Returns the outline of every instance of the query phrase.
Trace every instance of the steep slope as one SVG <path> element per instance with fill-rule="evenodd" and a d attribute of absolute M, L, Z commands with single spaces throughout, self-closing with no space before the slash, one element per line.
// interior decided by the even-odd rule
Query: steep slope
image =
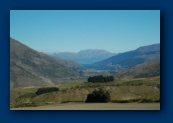
<path fill-rule="evenodd" d="M 97 69 L 110 70 L 123 70 L 131 68 L 141 64 L 153 61 L 160 59 L 160 44 L 152 44 L 154 45 L 144 46 L 139 48 L 135 50 L 126 52 L 125 53 L 121 53 L 111 57 L 105 60 L 89 65 L 89 67 Z"/>
<path fill-rule="evenodd" d="M 70 69 L 63 64 L 62 65 L 62 61 L 60 61 L 43 53 L 38 52 L 30 48 L 15 40 L 11 38 L 10 39 L 10 84 L 12 87 L 31 86 L 47 84 L 53 84 L 63 82 L 61 79 L 62 78 L 74 78 L 79 76 L 79 73 L 75 71 Z"/>
<path fill-rule="evenodd" d="M 157 76 L 160 76 L 160 60 L 158 60 L 156 61 L 147 63 L 137 67 L 133 69 L 121 71 L 116 74 L 115 76 L 118 78 L 145 78 Z"/>
<path fill-rule="evenodd" d="M 58 58 L 60 58 L 69 60 L 73 60 L 78 63 L 83 64 L 89 64 L 100 61 L 104 59 L 106 59 L 114 55 L 116 54 L 114 54 L 104 50 L 94 49 L 89 49 L 87 50 L 83 50 L 79 52 L 75 53 L 69 52 L 62 52 L 50 54 L 47 54 Z"/>

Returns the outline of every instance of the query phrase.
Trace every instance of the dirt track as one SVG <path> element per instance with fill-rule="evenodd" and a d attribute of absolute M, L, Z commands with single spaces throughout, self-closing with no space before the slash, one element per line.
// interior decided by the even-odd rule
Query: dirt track
<path fill-rule="evenodd" d="M 42 106 L 36 107 L 32 107 L 18 108 L 14 108 L 10 110 L 160 110 L 160 103 L 65 103 L 63 104 L 54 104 Z"/>

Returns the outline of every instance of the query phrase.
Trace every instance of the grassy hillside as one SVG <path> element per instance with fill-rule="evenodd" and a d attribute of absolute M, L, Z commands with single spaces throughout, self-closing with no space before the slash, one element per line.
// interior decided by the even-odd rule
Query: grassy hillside
<path fill-rule="evenodd" d="M 23 87 L 40 85 L 47 84 L 56 84 L 61 82 L 61 79 L 65 79 L 63 78 L 70 80 L 71 78 L 76 79 L 74 78 L 79 78 L 79 73 L 73 69 L 70 68 L 63 63 L 62 62 L 61 60 L 58 60 L 43 53 L 38 52 L 11 38 L 10 39 L 10 83 L 11 87 Z"/>
<path fill-rule="evenodd" d="M 158 61 L 150 62 L 145 64 L 132 69 L 122 71 L 118 72 L 115 76 L 119 78 L 144 78 L 149 77 L 160 76 L 160 60 L 156 60 Z"/>
<path fill-rule="evenodd" d="M 85 102 L 87 95 L 100 88 L 110 93 L 111 98 L 111 102 L 125 103 L 126 102 L 155 102 L 160 100 L 160 92 L 159 88 L 160 82 L 160 78 L 159 76 L 157 77 L 138 79 L 117 79 L 113 82 L 107 83 L 98 83 L 78 82 L 66 84 L 62 84 L 56 85 L 54 86 L 57 87 L 61 90 L 59 91 L 40 95 L 36 95 L 35 92 L 36 92 L 38 88 L 43 87 L 43 86 L 16 88 L 11 89 L 11 94 L 10 99 L 11 107 L 18 107 L 27 106 L 28 104 L 32 106 L 33 104 L 34 106 L 45 105 L 55 103 L 77 102 Z"/>

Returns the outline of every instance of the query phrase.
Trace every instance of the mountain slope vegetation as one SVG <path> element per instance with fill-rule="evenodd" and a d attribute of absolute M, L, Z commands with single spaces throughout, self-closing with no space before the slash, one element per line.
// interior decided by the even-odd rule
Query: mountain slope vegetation
<path fill-rule="evenodd" d="M 115 76 L 118 78 L 146 78 L 151 77 L 160 76 L 160 60 L 158 60 L 156 61 L 150 62 L 137 67 L 132 69 L 126 70 L 121 71 L 116 74 Z"/>
<path fill-rule="evenodd" d="M 10 38 L 10 83 L 11 87 L 16 87 L 31 86 L 47 84 L 54 84 L 64 82 L 60 79 L 65 78 L 77 78 L 79 77 L 79 73 L 73 69 L 64 64 L 64 63 L 62 60 L 58 59 L 56 59 L 45 54 L 40 52 L 38 52 L 19 42 L 17 40 Z M 67 62 L 66 60 L 65 63 Z"/>

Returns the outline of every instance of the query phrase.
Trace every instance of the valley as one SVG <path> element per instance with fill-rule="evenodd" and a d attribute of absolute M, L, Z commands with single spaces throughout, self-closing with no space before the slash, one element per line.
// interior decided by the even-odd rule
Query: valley
<path fill-rule="evenodd" d="M 67 53 L 62 55 L 65 59 L 60 58 L 54 55 L 48 55 L 42 52 L 36 51 L 14 39 L 10 37 L 10 110 L 50 110 L 71 110 L 134 110 L 160 110 L 160 44 L 156 44 L 140 47 L 135 50 L 118 54 L 114 54 L 101 50 L 86 50 L 79 52 L 77 60 L 75 59 L 66 59 L 69 55 L 66 56 Z M 44 90 L 42 94 L 35 93 L 39 90 Z M 80 56 L 84 62 L 78 62 Z M 91 59 L 96 57 L 93 62 Z M 88 78 L 92 78 L 91 82 Z"/>

